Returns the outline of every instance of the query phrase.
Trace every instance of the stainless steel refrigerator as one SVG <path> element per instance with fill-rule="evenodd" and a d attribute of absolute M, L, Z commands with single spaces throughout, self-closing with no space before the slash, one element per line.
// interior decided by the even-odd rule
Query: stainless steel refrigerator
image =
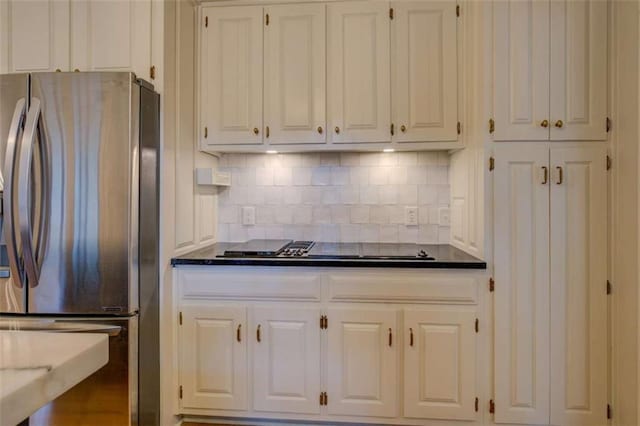
<path fill-rule="evenodd" d="M 43 73 L 0 75 L 0 163 L 4 184 L 2 198 L 2 238 L 6 246 L 10 278 L 0 280 L 0 313 L 2 321 L 13 328 L 74 329 L 70 324 L 103 325 L 110 334 L 109 363 L 88 379 L 30 417 L 31 425 L 159 425 L 159 311 L 158 306 L 159 276 L 159 97 L 151 85 L 126 72 L 103 73 Z"/>

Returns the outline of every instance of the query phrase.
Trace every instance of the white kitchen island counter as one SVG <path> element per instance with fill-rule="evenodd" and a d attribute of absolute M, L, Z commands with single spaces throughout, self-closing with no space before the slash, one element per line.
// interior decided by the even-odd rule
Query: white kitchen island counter
<path fill-rule="evenodd" d="M 50 402 L 95 372 L 108 362 L 108 334 L 70 333 L 53 333 L 22 331 L 0 331 L 0 425 L 14 425 L 24 420 L 44 405 Z"/>

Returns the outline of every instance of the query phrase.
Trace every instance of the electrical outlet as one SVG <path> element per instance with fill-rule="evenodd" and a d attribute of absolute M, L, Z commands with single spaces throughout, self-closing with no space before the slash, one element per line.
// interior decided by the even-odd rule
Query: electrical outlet
<path fill-rule="evenodd" d="M 450 209 L 447 207 L 440 207 L 438 211 L 438 225 L 441 226 L 450 226 Z"/>
<path fill-rule="evenodd" d="M 255 207 L 251 206 L 244 206 L 246 207 L 242 207 L 242 224 L 245 225 L 255 225 L 255 220 L 256 222 L 255 215 Z"/>
<path fill-rule="evenodd" d="M 405 207 L 405 225 L 408 226 L 414 226 L 418 225 L 418 208 L 416 207 L 407 207 L 409 206 Z"/>

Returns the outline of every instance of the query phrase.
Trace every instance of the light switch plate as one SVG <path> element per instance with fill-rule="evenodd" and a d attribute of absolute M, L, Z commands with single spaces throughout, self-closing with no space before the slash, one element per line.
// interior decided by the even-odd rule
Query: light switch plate
<path fill-rule="evenodd" d="M 440 207 L 438 211 L 438 225 L 441 226 L 445 227 L 446 226 L 450 226 L 450 209 L 447 207 Z"/>
<path fill-rule="evenodd" d="M 418 207 L 412 206 L 409 206 L 405 207 L 405 225 L 408 226 L 417 226 L 418 224 Z"/>
<path fill-rule="evenodd" d="M 242 207 L 242 224 L 245 225 L 255 225 L 255 207 L 251 206 L 244 206 L 246 207 Z"/>

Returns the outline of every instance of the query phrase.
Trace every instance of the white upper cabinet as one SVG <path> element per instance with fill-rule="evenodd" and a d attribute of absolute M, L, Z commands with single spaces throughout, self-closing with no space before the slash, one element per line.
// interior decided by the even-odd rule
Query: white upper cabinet
<path fill-rule="evenodd" d="M 600 0 L 553 0 L 551 4 L 551 40 L 550 118 L 551 140 L 606 140 L 607 92 L 607 2 Z"/>
<path fill-rule="evenodd" d="M 263 120 L 262 121 L 263 99 L 263 8 L 259 6 L 219 7 L 202 7 L 203 30 L 201 34 L 201 122 L 200 134 L 203 145 L 262 144 Z"/>
<path fill-rule="evenodd" d="M 402 142 L 443 141 L 457 141 L 457 27 L 456 3 L 451 1 L 437 1 L 413 2 L 392 2 L 394 17 L 391 26 L 392 54 L 392 110 L 394 129 L 393 141 Z"/>
<path fill-rule="evenodd" d="M 320 392 L 320 329 L 318 325 L 321 310 L 312 307 L 298 308 L 279 306 L 277 307 L 254 307 L 253 312 L 254 330 L 256 334 L 253 353 L 253 379 L 254 409 L 258 411 L 309 414 L 320 414 L 318 399 Z"/>
<path fill-rule="evenodd" d="M 475 325 L 475 313 L 471 311 L 449 311 L 418 309 L 405 309 L 404 314 L 405 342 L 404 340 L 404 416 L 413 418 L 473 420 L 475 416 L 475 399 L 476 395 L 475 374 L 475 361 L 476 346 L 474 329 Z"/>
<path fill-rule="evenodd" d="M 549 186 L 551 177 L 549 171 L 549 150 L 546 145 L 510 144 L 496 146 L 494 175 L 495 279 L 497 284 L 494 295 L 495 337 L 494 365 L 495 371 L 495 423 L 549 424 L 549 303 Z"/>
<path fill-rule="evenodd" d="M 597 426 L 607 424 L 606 412 L 607 396 L 607 317 L 606 274 L 607 240 L 606 235 L 607 195 L 606 146 L 583 148 L 551 148 L 551 166 L 554 174 L 551 185 L 551 240 L 550 248 L 551 270 L 551 365 L 551 424 L 573 426 Z"/>
<path fill-rule="evenodd" d="M 531 0 L 523 1 L 498 1 L 493 4 L 494 94 L 493 102 L 495 125 L 494 140 L 606 140 L 607 82 L 607 2 L 596 0 L 561 0 L 547 1 Z"/>
<path fill-rule="evenodd" d="M 549 140 L 549 43 L 550 31 L 549 1 L 531 0 L 513 1 L 497 1 L 493 3 L 494 94 L 493 103 L 495 126 L 494 140 Z"/>
<path fill-rule="evenodd" d="M 391 141 L 390 100 L 390 32 L 389 3 L 383 2 L 353 2 L 331 3 L 327 5 L 328 15 L 328 87 L 329 123 L 332 143 L 354 143 L 387 142 Z"/>
<path fill-rule="evenodd" d="M 139 77 L 150 80 L 151 55 L 151 0 L 121 0 L 117 1 L 71 0 L 71 69 L 82 71 L 133 71 Z"/>
<path fill-rule="evenodd" d="M 50 72 L 58 70 L 69 71 L 69 0 L 40 0 L 34 1 L 12 0 L 2 0 L 0 4 L 0 73 L 43 72 Z"/>
<path fill-rule="evenodd" d="M 265 107 L 264 111 L 265 125 L 269 127 L 269 144 L 277 144 L 326 143 L 326 73 L 325 4 L 291 4 L 265 7 L 265 18 L 268 22 L 264 29 L 264 75 Z"/>

